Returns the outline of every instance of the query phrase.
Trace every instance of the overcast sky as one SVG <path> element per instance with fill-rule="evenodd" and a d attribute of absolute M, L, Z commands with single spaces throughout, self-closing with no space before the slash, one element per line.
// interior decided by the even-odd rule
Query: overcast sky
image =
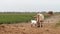
<path fill-rule="evenodd" d="M 60 0 L 0 0 L 0 11 L 50 11 L 48 10 L 56 11 L 60 11 Z"/>

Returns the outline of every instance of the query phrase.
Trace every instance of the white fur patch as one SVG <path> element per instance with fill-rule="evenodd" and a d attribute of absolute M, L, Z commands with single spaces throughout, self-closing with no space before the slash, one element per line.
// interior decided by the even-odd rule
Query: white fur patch
<path fill-rule="evenodd" d="M 35 20 L 31 20 L 31 24 L 36 24 L 38 22 Z"/>

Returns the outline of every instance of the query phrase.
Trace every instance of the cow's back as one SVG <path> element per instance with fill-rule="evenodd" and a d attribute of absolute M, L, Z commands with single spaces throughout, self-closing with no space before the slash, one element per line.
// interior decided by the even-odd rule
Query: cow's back
<path fill-rule="evenodd" d="M 38 16 L 37 20 L 38 18 L 38 21 L 44 21 L 44 15 L 42 14 L 37 14 Z"/>

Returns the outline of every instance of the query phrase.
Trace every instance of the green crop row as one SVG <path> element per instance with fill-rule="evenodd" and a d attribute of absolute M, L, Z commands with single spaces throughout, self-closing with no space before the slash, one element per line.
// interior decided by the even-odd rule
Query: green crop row
<path fill-rule="evenodd" d="M 8 24 L 19 23 L 24 22 L 28 22 L 32 19 L 34 19 L 33 16 L 37 14 L 34 13 L 30 14 L 32 13 L 25 14 L 21 13 L 23 14 L 0 14 L 0 24 Z M 46 19 L 48 16 L 45 16 Z"/>

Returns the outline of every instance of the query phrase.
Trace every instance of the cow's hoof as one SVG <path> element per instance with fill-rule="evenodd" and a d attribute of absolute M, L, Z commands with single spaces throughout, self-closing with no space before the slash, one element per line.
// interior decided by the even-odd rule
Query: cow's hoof
<path fill-rule="evenodd" d="M 41 26 L 36 26 L 39 27 Z"/>

